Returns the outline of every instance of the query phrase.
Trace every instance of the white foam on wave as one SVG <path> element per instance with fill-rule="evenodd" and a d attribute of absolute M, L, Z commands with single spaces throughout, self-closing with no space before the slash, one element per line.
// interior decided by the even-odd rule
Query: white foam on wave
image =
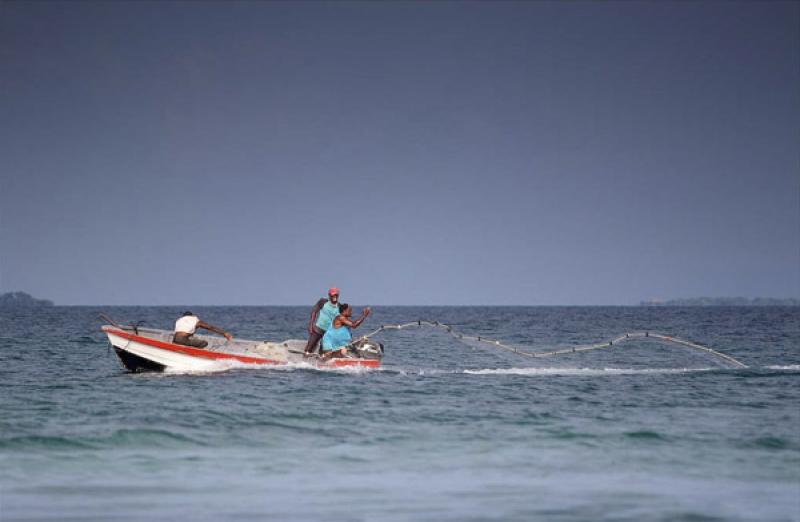
<path fill-rule="evenodd" d="M 220 363 L 214 363 L 203 369 L 188 369 L 172 367 L 167 367 L 159 374 L 153 374 L 156 375 L 205 375 L 218 373 L 228 371 L 233 367 L 228 363 L 218 362 Z"/>
<path fill-rule="evenodd" d="M 794 364 L 796 365 L 775 365 L 765 366 L 765 369 L 775 370 L 779 370 L 796 371 L 800 370 L 800 365 L 798 364 Z"/>
<path fill-rule="evenodd" d="M 558 375 L 579 376 L 610 375 L 666 374 L 678 374 L 683 373 L 714 370 L 716 368 L 663 368 L 641 369 L 611 368 L 510 368 L 506 369 L 494 369 L 464 370 L 463 373 L 473 375 L 517 375 L 540 376 Z"/>
<path fill-rule="evenodd" d="M 223 360 L 216 361 L 208 367 L 201 370 L 189 370 L 166 367 L 164 371 L 165 374 L 176 375 L 203 375 L 212 374 L 234 370 L 241 369 L 251 370 L 292 372 L 298 370 L 311 370 L 323 372 L 330 372 L 350 374 L 360 374 L 374 371 L 374 369 L 366 366 L 318 366 L 308 362 L 300 362 L 272 365 L 248 363 L 235 360 Z"/>

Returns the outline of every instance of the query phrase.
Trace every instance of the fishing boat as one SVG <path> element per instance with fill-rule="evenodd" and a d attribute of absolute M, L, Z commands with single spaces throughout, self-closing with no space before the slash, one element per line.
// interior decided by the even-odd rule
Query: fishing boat
<path fill-rule="evenodd" d="M 154 371 L 196 372 L 217 371 L 244 365 L 263 366 L 278 366 L 296 364 L 303 364 L 321 368 L 361 367 L 378 368 L 384 352 L 383 344 L 371 340 L 363 339 L 352 343 L 348 348 L 346 357 L 327 359 L 303 357 L 306 341 L 293 339 L 280 342 L 259 341 L 236 339 L 228 341 L 224 338 L 197 334 L 192 337 L 207 341 L 208 345 L 202 349 L 173 343 L 173 331 L 113 324 L 102 327 L 123 366 L 131 372 Z"/>

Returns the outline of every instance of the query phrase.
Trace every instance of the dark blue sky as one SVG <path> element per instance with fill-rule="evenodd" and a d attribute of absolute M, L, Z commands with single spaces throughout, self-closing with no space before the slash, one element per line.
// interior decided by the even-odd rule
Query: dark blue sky
<path fill-rule="evenodd" d="M 385 304 L 631 304 L 643 299 L 713 295 L 800 297 L 800 2 L 535 2 L 423 3 L 5 2 L 0 7 L 0 291 L 22 290 L 66 304 L 311 304 L 330 284 L 342 287 L 344 301 Z"/>

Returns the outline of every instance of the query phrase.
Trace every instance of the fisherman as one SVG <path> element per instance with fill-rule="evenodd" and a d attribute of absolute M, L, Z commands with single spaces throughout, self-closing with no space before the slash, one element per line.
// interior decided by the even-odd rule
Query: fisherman
<path fill-rule="evenodd" d="M 320 340 L 331 326 L 333 321 L 339 313 L 339 308 L 338 304 L 339 296 L 339 290 L 335 287 L 331 287 L 328 291 L 328 298 L 321 298 L 312 309 L 309 320 L 308 327 L 309 338 L 304 351 L 304 357 L 309 357 L 317 351 L 317 346 Z"/>
<path fill-rule="evenodd" d="M 340 313 L 334 320 L 330 329 L 326 331 L 322 339 L 322 345 L 321 358 L 324 359 L 346 357 L 347 351 L 347 345 L 351 342 L 352 338 L 351 329 L 354 329 L 361 325 L 370 314 L 372 310 L 368 307 L 363 310 L 360 319 L 351 322 L 352 308 L 348 303 L 344 303 L 339 306 Z"/>
<path fill-rule="evenodd" d="M 229 341 L 233 338 L 231 334 L 218 327 L 213 326 L 202 321 L 190 311 L 186 311 L 181 318 L 178 319 L 175 324 L 175 332 L 172 343 L 176 344 L 199 348 L 204 348 L 208 345 L 208 341 L 194 338 L 193 336 L 197 328 L 200 328 L 214 332 L 224 336 Z"/>

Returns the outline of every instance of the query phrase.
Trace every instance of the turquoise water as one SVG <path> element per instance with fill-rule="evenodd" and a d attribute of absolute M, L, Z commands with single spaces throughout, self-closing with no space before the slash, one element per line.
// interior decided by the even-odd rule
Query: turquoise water
<path fill-rule="evenodd" d="M 440 320 L 463 330 L 537 350 L 608 339 L 622 332 L 647 329 L 695 340 L 736 357 L 751 368 L 725 369 L 707 356 L 650 341 L 545 360 L 531 360 L 493 349 L 463 346 L 442 332 L 427 330 L 386 333 L 381 339 L 388 349 L 382 370 L 237 369 L 205 375 L 128 374 L 121 370 L 98 327 L 97 308 L 59 307 L 34 311 L 0 309 L 0 520 L 481 520 L 727 520 L 800 521 L 800 308 L 647 308 L 637 307 L 433 308 L 375 307 L 363 330 L 416 319 Z M 303 338 L 308 309 L 289 307 L 197 307 L 200 317 L 247 339 Z M 183 309 L 164 307 L 106 308 L 115 319 L 167 329 Z"/>

